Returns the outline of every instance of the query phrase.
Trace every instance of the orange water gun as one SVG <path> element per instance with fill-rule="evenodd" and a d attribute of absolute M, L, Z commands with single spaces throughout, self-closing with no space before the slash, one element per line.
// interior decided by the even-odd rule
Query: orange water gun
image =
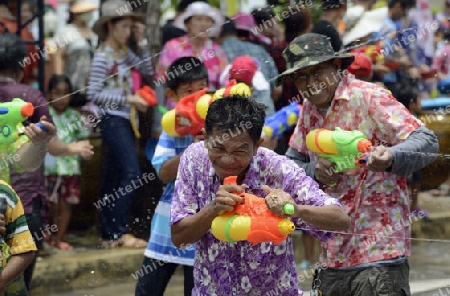
<path fill-rule="evenodd" d="M 279 244 L 285 240 L 295 229 L 294 223 L 288 219 L 274 215 L 268 208 L 265 202 L 265 198 L 258 197 L 254 195 L 246 193 L 233 193 L 245 198 L 244 204 L 236 204 L 232 212 L 226 212 L 214 219 L 211 226 L 212 234 L 219 240 L 226 242 L 248 241 L 254 245 L 264 242 L 271 242 L 275 244 Z M 294 206 L 291 204 L 285 204 L 283 209 L 286 214 L 290 215 L 294 214 Z M 224 179 L 224 184 L 237 184 L 237 176 L 231 176 Z"/>
<path fill-rule="evenodd" d="M 227 87 L 218 90 L 213 94 L 208 93 L 208 87 L 180 99 L 175 108 L 164 114 L 161 120 L 161 125 L 164 131 L 169 135 L 175 137 L 179 137 L 189 134 L 196 136 L 201 133 L 209 106 L 214 101 L 233 94 L 239 94 L 251 97 L 250 87 L 243 83 L 238 83 L 234 80 L 231 80 Z"/>

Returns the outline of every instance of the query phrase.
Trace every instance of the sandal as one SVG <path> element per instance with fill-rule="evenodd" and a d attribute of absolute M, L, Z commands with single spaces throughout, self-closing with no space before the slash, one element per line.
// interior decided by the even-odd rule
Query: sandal
<path fill-rule="evenodd" d="M 58 243 L 54 246 L 58 249 L 64 251 L 69 251 L 73 250 L 73 248 L 69 243 L 61 241 L 61 242 Z"/>
<path fill-rule="evenodd" d="M 147 242 L 134 236 L 130 234 L 124 234 L 118 241 L 119 245 L 123 247 L 132 248 L 144 248 L 147 246 Z"/>

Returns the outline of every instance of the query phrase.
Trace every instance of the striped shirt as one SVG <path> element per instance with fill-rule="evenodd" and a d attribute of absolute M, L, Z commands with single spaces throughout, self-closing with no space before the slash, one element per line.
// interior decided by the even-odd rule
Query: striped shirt
<path fill-rule="evenodd" d="M 32 236 L 28 228 L 27 222 L 24 214 L 24 210 L 20 199 L 12 188 L 6 183 L 0 180 L 0 198 L 5 198 L 7 205 L 5 216 L 6 229 L 5 238 L 6 242 L 2 244 L 2 250 L 3 249 L 0 269 L 4 268 L 11 257 L 12 256 L 37 250 L 37 249 Z M 22 292 L 27 290 L 26 289 L 22 274 L 6 286 L 6 295 L 23 295 Z"/>
<path fill-rule="evenodd" d="M 126 98 L 132 94 L 133 84 L 130 68 L 133 67 L 145 76 L 151 76 L 155 73 L 151 62 L 150 53 L 146 50 L 142 50 L 142 57 L 137 56 L 131 49 L 126 48 L 124 53 L 125 57 L 119 60 L 114 58 L 115 54 L 113 49 L 103 44 L 94 56 L 92 61 L 88 87 L 87 92 L 87 99 L 104 109 L 104 114 L 115 115 L 130 119 L 130 106 L 126 106 Z"/>
<path fill-rule="evenodd" d="M 172 197 L 174 192 L 174 187 L 175 179 L 168 183 L 163 193 L 157 206 L 152 220 L 151 229 L 151 235 L 145 252 L 145 256 L 151 258 L 167 262 L 193 266 L 195 251 L 195 246 L 190 246 L 185 249 L 181 250 L 174 246 L 171 239 L 170 218 Z M 164 163 L 181 153 L 194 141 L 194 137 L 190 135 L 179 137 L 173 137 L 168 135 L 163 131 L 159 138 L 152 161 L 152 163 L 158 175 Z"/>

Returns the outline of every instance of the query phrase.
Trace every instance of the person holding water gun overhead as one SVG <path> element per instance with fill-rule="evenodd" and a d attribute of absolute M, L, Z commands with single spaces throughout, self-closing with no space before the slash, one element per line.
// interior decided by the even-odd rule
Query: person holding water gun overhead
<path fill-rule="evenodd" d="M 142 268 L 146 270 L 146 266 L 158 266 L 139 278 L 136 285 L 136 296 L 162 296 L 170 279 L 179 265 L 183 266 L 184 272 L 184 295 L 190 295 L 193 287 L 193 270 L 194 248 L 190 247 L 182 251 L 178 250 L 171 241 L 170 228 L 167 222 L 170 215 L 170 208 L 180 157 L 188 146 L 203 139 L 201 135 L 197 137 L 189 133 L 180 136 L 170 135 L 164 130 L 158 140 L 154 154 L 150 160 L 159 178 L 166 186 L 156 208 L 155 213 L 152 219 L 150 236 L 144 256 Z M 166 82 L 166 95 L 172 102 L 177 102 L 181 99 L 205 89 L 208 85 L 208 69 L 195 57 L 182 57 L 177 59 L 169 66 L 167 73 L 175 74 L 180 67 L 190 67 L 188 71 L 181 72 Z M 162 260 L 166 262 L 162 267 L 157 263 Z"/>
<path fill-rule="evenodd" d="M 267 217 L 267 209 L 278 218 L 288 218 L 297 226 L 305 229 L 320 241 L 327 241 L 334 234 L 328 231 L 346 231 L 351 219 L 345 214 L 337 200 L 330 197 L 320 190 L 318 184 L 292 161 L 268 149 L 261 147 L 262 141 L 261 136 L 265 118 L 265 107 L 246 95 L 230 95 L 212 102 L 208 110 L 202 132 L 205 140 L 191 145 L 185 150 L 180 158 L 171 207 L 170 223 L 171 227 L 171 238 L 175 246 L 182 249 L 196 243 L 194 266 L 194 288 L 191 295 L 302 295 L 299 288 L 291 235 L 283 236 L 292 229 L 288 221 L 275 223 L 288 226 L 279 226 L 280 237 L 272 239 L 265 234 L 263 238 L 248 235 L 245 229 L 235 238 L 232 224 L 229 233 L 231 240 L 221 237 L 220 222 L 217 226 L 218 233 L 212 228 L 213 221 L 223 214 L 237 210 L 241 213 L 250 207 L 244 203 L 252 203 L 256 197 L 262 199 L 263 203 L 258 203 L 261 211 L 260 219 Z M 293 212 L 284 211 L 287 204 L 293 205 Z M 258 219 L 258 211 L 253 212 L 252 219 Z M 236 177 L 230 183 L 226 177 Z M 254 226 L 256 231 L 264 229 Z M 243 195 L 252 193 L 252 197 Z M 241 217 L 246 221 L 250 217 Z M 242 207 L 239 211 L 238 202 Z"/>
<path fill-rule="evenodd" d="M 408 258 L 410 254 L 411 225 L 407 223 L 410 214 L 406 177 L 433 162 L 438 149 L 437 137 L 416 118 L 384 88 L 372 83 L 356 79 L 347 70 L 354 60 L 354 55 L 346 53 L 336 54 L 329 40 L 323 35 L 309 33 L 294 39 L 283 53 L 288 69 L 277 77 L 276 84 L 280 84 L 289 79 L 305 97 L 303 108 L 286 154 L 290 158 L 310 176 L 316 180 L 327 194 L 339 200 L 351 219 L 350 229 L 336 235 L 328 241 L 321 244 L 320 268 L 316 269 L 312 291 L 316 295 L 343 295 L 342 290 L 352 295 L 403 294 L 410 295 Z M 392 278 L 396 285 L 386 285 L 384 279 Z"/>

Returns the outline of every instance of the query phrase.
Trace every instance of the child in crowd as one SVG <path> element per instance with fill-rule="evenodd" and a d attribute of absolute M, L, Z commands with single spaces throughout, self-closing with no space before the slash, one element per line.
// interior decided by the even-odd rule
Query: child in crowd
<path fill-rule="evenodd" d="M 273 104 L 270 89 L 270 85 L 262 73 L 258 64 L 252 57 L 247 55 L 243 56 L 239 56 L 234 59 L 232 63 L 227 66 L 222 73 L 220 79 L 221 83 L 225 85 L 227 84 L 229 80 L 235 79 L 239 83 L 241 82 L 247 84 L 253 92 L 255 90 L 259 91 L 259 96 L 253 96 L 256 101 L 265 105 Z"/>
<path fill-rule="evenodd" d="M 83 148 L 89 141 L 84 139 L 89 138 L 89 132 L 85 126 L 79 113 L 69 106 L 71 96 L 70 95 L 73 91 L 71 83 L 68 77 L 64 75 L 54 75 L 50 78 L 48 88 L 50 105 L 49 110 L 58 131 L 58 135 L 63 142 L 69 145 L 75 155 L 73 156 L 55 157 L 47 153 L 45 160 L 45 170 L 47 194 L 52 205 L 53 218 L 58 230 L 55 236 L 53 243 L 55 247 L 61 250 L 70 250 L 73 248 L 67 243 L 62 240 L 65 234 L 69 224 L 73 205 L 79 204 L 80 200 L 80 162 L 79 155 L 84 159 L 90 159 L 91 153 L 87 154 Z"/>
<path fill-rule="evenodd" d="M 348 71 L 356 77 L 357 79 L 366 81 L 370 82 L 372 79 L 373 75 L 372 66 L 372 62 L 369 57 L 365 54 L 361 53 L 356 53 L 354 54 L 355 58 L 351 65 L 348 67 Z"/>
<path fill-rule="evenodd" d="M 161 181 L 167 185 L 156 208 L 151 225 L 151 235 L 144 256 L 144 260 L 141 269 L 145 271 L 143 276 L 139 277 L 136 288 L 136 296 L 162 296 L 171 277 L 179 265 L 184 265 L 184 295 L 191 295 L 191 291 L 194 285 L 193 270 L 195 246 L 187 246 L 183 251 L 174 246 L 171 239 L 171 232 L 169 224 L 172 198 L 174 190 L 174 185 L 177 175 L 178 165 L 184 150 L 192 143 L 202 140 L 201 136 L 195 138 L 190 134 L 180 137 L 171 137 L 163 131 L 160 136 L 153 157 L 151 161 Z M 208 71 L 205 65 L 198 59 L 194 57 L 181 57 L 174 61 L 167 70 L 166 75 L 170 77 L 169 73 L 176 74 L 173 79 L 168 79 L 166 85 L 166 96 L 175 103 L 181 99 L 208 86 Z M 191 70 L 181 72 L 176 70 L 181 67 Z"/>
<path fill-rule="evenodd" d="M 24 270 L 33 262 L 37 249 L 25 218 L 23 206 L 20 199 L 14 190 L 8 184 L 1 180 L 0 183 L 0 207 L 5 217 L 5 224 L 6 232 L 2 237 L 0 241 L 0 296 L 19 295 L 28 295 L 23 274 Z"/>

